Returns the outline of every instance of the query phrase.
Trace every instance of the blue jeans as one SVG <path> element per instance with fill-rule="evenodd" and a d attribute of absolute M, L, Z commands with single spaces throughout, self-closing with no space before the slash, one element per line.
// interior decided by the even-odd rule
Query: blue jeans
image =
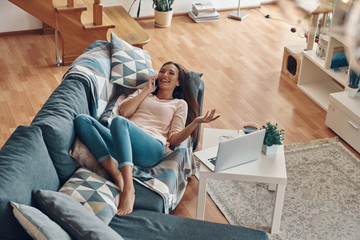
<path fill-rule="evenodd" d="M 165 147 L 161 141 L 153 137 L 124 117 L 117 117 L 112 120 L 111 126 L 107 128 L 100 123 L 95 119 L 89 115 L 81 114 L 76 117 L 74 121 L 75 129 L 77 134 L 81 140 L 88 148 L 95 158 L 99 163 L 111 157 L 117 160 L 119 164 L 119 169 L 123 166 L 127 165 L 143 167 L 151 167 L 159 163 L 164 155 Z"/>

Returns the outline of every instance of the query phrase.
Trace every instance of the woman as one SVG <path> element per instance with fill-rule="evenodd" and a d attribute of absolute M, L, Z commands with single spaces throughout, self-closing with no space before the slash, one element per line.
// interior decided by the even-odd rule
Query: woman
<path fill-rule="evenodd" d="M 75 128 L 80 138 L 93 154 L 97 160 L 111 176 L 116 184 L 123 191 L 117 213 L 119 215 L 125 215 L 132 212 L 135 199 L 135 193 L 132 176 L 133 165 L 144 167 L 152 167 L 160 162 L 165 153 L 169 151 L 169 146 L 177 146 L 191 135 L 195 139 L 198 125 L 202 123 L 208 123 L 217 119 L 219 115 L 215 116 L 215 110 L 209 111 L 203 117 L 199 117 L 197 111 L 198 106 L 190 87 L 188 75 L 185 69 L 173 62 L 167 62 L 162 66 L 158 75 L 150 78 L 146 87 L 138 90 L 125 99 L 119 107 L 120 116 L 113 119 L 109 129 L 101 125 L 98 121 L 87 115 L 79 115 L 75 120 Z"/>

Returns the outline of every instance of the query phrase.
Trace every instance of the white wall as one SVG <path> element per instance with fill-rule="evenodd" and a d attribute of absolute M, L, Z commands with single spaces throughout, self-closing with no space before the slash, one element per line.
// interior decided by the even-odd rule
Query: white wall
<path fill-rule="evenodd" d="M 8 1 L 6 0 L 0 0 L 0 32 L 8 32 L 28 30 L 38 29 L 42 28 L 42 23 L 37 19 L 33 17 L 29 14 Z M 173 5 L 174 13 L 185 13 L 191 9 L 191 3 L 195 0 L 175 0 Z M 238 4 L 238 0 L 212 0 L 213 3 L 217 10 L 226 9 L 237 8 Z M 122 5 L 125 9 L 129 9 L 133 0 L 103 0 L 102 2 L 104 6 L 109 6 Z M 142 0 L 141 17 L 153 16 L 152 0 Z M 241 0 L 241 7 L 250 7 L 259 6 L 261 3 L 272 2 L 275 0 Z M 138 0 L 137 1 L 132 8 L 130 14 L 135 17 L 137 12 Z"/>
<path fill-rule="evenodd" d="M 191 3 L 196 0 L 175 0 L 172 6 L 174 13 L 185 13 L 191 9 Z M 216 9 L 220 10 L 221 9 L 229 9 L 238 7 L 238 0 L 211 0 Z M 154 16 L 154 11 L 152 5 L 153 1 L 149 0 L 142 0 L 141 9 L 141 16 Z M 122 5 L 125 9 L 129 9 L 133 0 L 102 0 L 104 6 Z M 241 0 L 241 7 L 256 7 L 260 5 L 261 0 Z M 130 13 L 132 16 L 136 16 L 138 7 L 138 0 L 133 6 Z"/>
<path fill-rule="evenodd" d="M 13 4 L 6 0 L 0 0 L 0 32 L 9 32 L 27 30 L 37 29 L 41 29 L 42 27 L 42 22 L 37 19 L 24 11 Z"/>

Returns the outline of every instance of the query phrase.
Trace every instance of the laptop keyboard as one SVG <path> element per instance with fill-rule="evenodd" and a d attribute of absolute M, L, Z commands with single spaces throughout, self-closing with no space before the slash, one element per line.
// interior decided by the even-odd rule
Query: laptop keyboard
<path fill-rule="evenodd" d="M 214 158 L 207 159 L 215 166 L 216 165 L 216 161 L 217 157 L 212 157 Z"/>

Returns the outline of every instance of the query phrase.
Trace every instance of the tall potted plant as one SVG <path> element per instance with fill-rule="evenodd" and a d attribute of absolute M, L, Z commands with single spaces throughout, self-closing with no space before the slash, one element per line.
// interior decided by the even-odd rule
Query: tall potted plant
<path fill-rule="evenodd" d="M 173 11 L 171 7 L 174 1 L 175 0 L 153 0 L 153 6 L 155 13 L 155 26 L 160 27 L 169 27 L 171 24 L 172 17 L 173 13 Z"/>

